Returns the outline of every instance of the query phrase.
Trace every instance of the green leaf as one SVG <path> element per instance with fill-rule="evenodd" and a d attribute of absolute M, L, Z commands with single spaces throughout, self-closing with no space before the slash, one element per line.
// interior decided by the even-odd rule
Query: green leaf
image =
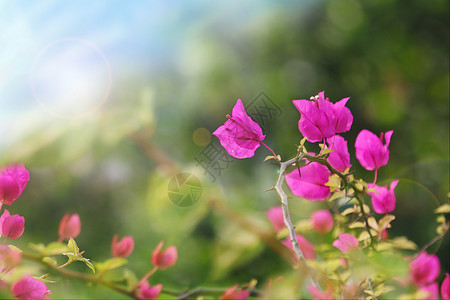
<path fill-rule="evenodd" d="M 436 209 L 433 211 L 436 213 L 450 213 L 450 204 L 446 203 L 447 204 L 444 204 L 440 206 Z"/>
<path fill-rule="evenodd" d="M 55 242 L 51 242 L 53 243 L 48 244 L 45 248 L 41 253 L 43 255 L 49 256 L 53 255 L 62 254 L 62 253 L 70 251 L 70 250 L 67 245 L 61 243 Z"/>
<path fill-rule="evenodd" d="M 49 257 L 44 257 L 43 256 L 42 261 L 54 266 L 55 268 L 57 265 L 57 263 L 56 259 Z"/>
<path fill-rule="evenodd" d="M 61 253 L 64 255 L 68 257 L 69 261 L 81 261 L 85 263 L 93 272 L 94 274 L 95 272 L 95 268 L 93 264 L 91 263 L 89 259 L 85 258 L 78 254 L 70 253 Z"/>
<path fill-rule="evenodd" d="M 96 269 L 100 272 L 104 271 L 103 272 L 117 268 L 127 264 L 128 261 L 124 258 L 119 257 L 115 258 L 112 258 L 107 260 L 103 262 L 99 262 L 95 263 Z"/>
<path fill-rule="evenodd" d="M 70 240 L 68 242 L 68 247 L 70 251 L 76 254 L 80 253 L 79 252 L 79 248 L 76 243 L 74 239 L 70 238 Z"/>
<path fill-rule="evenodd" d="M 334 150 L 330 149 L 326 149 L 322 151 L 322 155 L 324 155 L 328 154 L 332 152 L 336 152 Z"/>
<path fill-rule="evenodd" d="M 388 228 L 389 224 L 396 218 L 394 215 L 385 215 L 379 222 L 379 226 L 380 230 L 384 230 L 384 229 Z"/>

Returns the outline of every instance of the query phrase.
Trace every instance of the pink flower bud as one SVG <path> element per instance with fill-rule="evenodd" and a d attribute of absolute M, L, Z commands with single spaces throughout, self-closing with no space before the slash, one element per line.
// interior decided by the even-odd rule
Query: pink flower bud
<path fill-rule="evenodd" d="M 19 216 L 18 214 L 12 215 L 10 215 L 9 211 L 5 209 L 5 210 L 1 217 L 0 218 L 0 232 L 2 236 L 12 239 L 17 239 L 23 234 L 24 230 L 24 226 L 25 220 L 23 216 Z"/>
<path fill-rule="evenodd" d="M 58 233 L 61 241 L 62 240 L 68 240 L 71 238 L 76 238 L 79 234 L 81 230 L 81 223 L 79 215 L 77 214 L 70 215 L 69 213 L 66 213 L 61 220 L 59 226 Z"/>
<path fill-rule="evenodd" d="M 7 245 L 0 245 L 0 273 L 7 272 L 8 272 L 13 269 L 21 263 L 22 256 L 21 252 L 12 249 Z"/>
<path fill-rule="evenodd" d="M 334 225 L 334 221 L 332 216 L 330 212 L 327 210 L 318 210 L 311 215 L 311 221 L 313 228 L 319 233 L 323 233 L 321 234 L 327 233 L 331 231 Z"/>
<path fill-rule="evenodd" d="M 302 235 L 296 234 L 297 240 L 299 247 L 303 254 L 306 260 L 314 260 L 316 257 L 316 255 L 313 244 L 306 240 Z M 294 257 L 294 261 L 296 262 L 298 261 L 296 256 L 294 252 L 293 251 L 293 247 L 289 237 L 282 241 L 283 245 L 290 249 Z"/>
<path fill-rule="evenodd" d="M 266 211 L 266 214 L 274 229 L 276 233 L 280 232 L 285 226 L 282 209 L 281 206 L 275 206 L 277 207 L 273 207 Z"/>
<path fill-rule="evenodd" d="M 445 278 L 442 282 L 440 292 L 441 290 L 441 296 L 443 300 L 450 300 L 450 277 L 449 273 L 446 273 Z"/>
<path fill-rule="evenodd" d="M 436 280 L 439 275 L 440 271 L 440 263 L 438 257 L 435 255 L 429 255 L 423 250 L 414 260 L 409 263 L 410 271 L 410 275 L 413 282 L 418 286 L 422 286 L 431 283 Z"/>
<path fill-rule="evenodd" d="M 235 284 L 224 292 L 220 299 L 223 300 L 246 300 L 250 295 L 250 291 L 246 290 L 237 290 L 238 284 Z"/>
<path fill-rule="evenodd" d="M 162 284 L 158 284 L 154 286 L 150 286 L 148 282 L 144 281 L 139 287 L 136 295 L 138 299 L 146 299 L 150 300 L 157 299 L 159 296 L 162 290 Z"/>
<path fill-rule="evenodd" d="M 44 283 L 39 280 L 29 276 L 26 276 L 21 279 L 12 285 L 11 290 L 12 294 L 19 299 L 49 299 L 48 295 L 52 292 L 46 288 L 48 287 Z"/>
<path fill-rule="evenodd" d="M 30 174 L 23 164 L 13 164 L 4 167 L 0 169 L 0 203 L 5 203 L 3 204 L 9 205 L 13 204 L 16 199 L 19 198 L 26 186 L 30 178 Z"/>
<path fill-rule="evenodd" d="M 321 163 L 313 162 L 301 168 L 300 169 L 300 175 L 298 169 L 295 169 L 289 173 L 285 175 L 286 182 L 290 189 L 293 194 L 311 201 L 322 201 L 331 195 L 330 189 L 331 188 L 325 185 L 329 180 L 330 172 L 325 166 L 320 164 Z"/>
<path fill-rule="evenodd" d="M 359 242 L 357 238 L 349 234 L 345 233 L 341 233 L 340 235 L 339 233 L 338 239 L 334 241 L 332 245 L 340 250 L 344 253 L 346 253 L 357 249 L 359 244 Z"/>
<path fill-rule="evenodd" d="M 365 129 L 358 134 L 355 142 L 356 156 L 361 165 L 367 170 L 371 171 L 379 168 L 387 164 L 389 159 L 389 149 L 388 149 L 393 131 L 389 131 L 384 134 L 382 132 L 380 137 L 378 137 L 373 133 Z"/>
<path fill-rule="evenodd" d="M 161 250 L 163 246 L 163 241 L 161 241 L 154 250 L 152 254 L 152 264 L 156 267 L 163 269 L 169 268 L 175 264 L 177 259 L 177 250 L 175 246 L 171 246 L 166 249 L 167 250 L 161 251 Z"/>
<path fill-rule="evenodd" d="M 112 253 L 114 257 L 122 257 L 124 258 L 129 256 L 132 252 L 134 248 L 134 241 L 132 237 L 130 236 L 126 236 L 120 241 L 118 241 L 118 235 L 114 235 L 111 248 Z"/>
<path fill-rule="evenodd" d="M 380 214 L 383 214 L 391 212 L 395 209 L 396 200 L 394 190 L 400 180 L 395 180 L 390 183 L 389 190 L 387 186 L 379 186 L 375 184 L 368 184 L 368 189 L 375 189 L 375 192 L 368 192 L 372 199 L 372 204 L 374 211 Z"/>

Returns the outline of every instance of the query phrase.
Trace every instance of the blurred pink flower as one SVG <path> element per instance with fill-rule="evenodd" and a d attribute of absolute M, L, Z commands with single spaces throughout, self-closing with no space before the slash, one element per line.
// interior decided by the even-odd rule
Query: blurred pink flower
<path fill-rule="evenodd" d="M 301 250 L 306 260 L 314 260 L 316 257 L 316 255 L 313 244 L 306 240 L 302 235 L 296 234 L 296 235 L 300 250 Z M 294 261 L 297 262 L 297 258 L 294 252 L 293 251 L 293 247 L 289 237 L 286 238 L 286 239 L 282 241 L 282 244 L 288 248 L 289 249 L 290 249 L 294 257 Z"/>
<path fill-rule="evenodd" d="M 422 291 L 427 292 L 428 295 L 424 297 L 420 298 L 420 300 L 435 300 L 439 299 L 439 287 L 438 283 L 435 282 L 430 284 L 422 286 L 421 286 L 419 290 Z"/>
<path fill-rule="evenodd" d="M 387 186 L 379 186 L 375 184 L 368 184 L 368 189 L 375 189 L 376 192 L 367 192 L 371 196 L 372 204 L 373 208 L 375 212 L 381 214 L 385 214 L 391 212 L 395 209 L 396 199 L 394 192 L 394 190 L 400 180 L 395 180 L 390 183 L 389 190 Z"/>
<path fill-rule="evenodd" d="M 280 232 L 285 226 L 282 209 L 280 205 L 275 207 L 271 207 L 268 211 L 267 209 L 266 214 L 274 229 L 276 233 Z"/>
<path fill-rule="evenodd" d="M 333 297 L 330 290 L 322 291 L 317 287 L 312 285 L 308 285 L 307 288 L 309 292 L 313 297 L 314 300 L 332 300 L 337 299 Z"/>
<path fill-rule="evenodd" d="M 123 237 L 121 241 L 118 240 L 118 235 L 114 235 L 112 242 L 111 249 L 112 253 L 114 257 L 122 257 L 124 258 L 129 256 L 132 252 L 134 248 L 134 241 L 132 237 L 131 236 L 127 236 Z"/>
<path fill-rule="evenodd" d="M 297 168 L 292 171 L 285 176 L 287 184 L 294 195 L 304 198 L 311 201 L 323 201 L 332 194 L 329 187 L 325 185 L 329 180 L 330 172 L 325 166 L 320 164 L 321 163 L 313 162 L 303 167 L 300 168 L 300 176 Z"/>
<path fill-rule="evenodd" d="M 7 245 L 0 245 L 0 273 L 7 272 L 8 272 L 13 269 L 21 263 L 22 257 L 22 253 L 13 249 L 12 249 Z"/>
<path fill-rule="evenodd" d="M 446 273 L 445 278 L 442 282 L 440 292 L 441 290 L 441 296 L 443 300 L 450 300 L 450 277 L 449 273 Z"/>
<path fill-rule="evenodd" d="M 166 249 L 167 250 L 161 251 L 161 250 L 163 246 L 163 241 L 161 241 L 154 250 L 152 254 L 152 264 L 160 269 L 164 269 L 168 268 L 172 266 L 176 263 L 177 257 L 177 250 L 175 246 L 171 246 Z"/>
<path fill-rule="evenodd" d="M 68 240 L 71 238 L 75 239 L 80 233 L 81 229 L 81 223 L 79 215 L 77 214 L 70 215 L 69 213 L 66 213 L 61 220 L 59 226 L 58 232 L 60 241 L 64 240 Z"/>
<path fill-rule="evenodd" d="M 25 220 L 23 216 L 19 216 L 18 214 L 12 215 L 10 215 L 9 211 L 5 209 L 5 210 L 1 217 L 0 218 L 0 232 L 2 236 L 12 239 L 17 239 L 23 234 L 24 230 L 24 226 Z"/>
<path fill-rule="evenodd" d="M 315 231 L 322 234 L 327 233 L 331 231 L 334 225 L 334 222 L 333 217 L 329 211 L 327 210 L 319 210 L 314 212 L 313 212 L 311 216 L 311 223 Z"/>
<path fill-rule="evenodd" d="M 11 290 L 12 294 L 18 299 L 49 299 L 48 295 L 52 292 L 46 288 L 48 287 L 44 283 L 39 280 L 29 276 L 26 276 L 21 279 L 12 285 Z"/>
<path fill-rule="evenodd" d="M 258 148 L 266 136 L 262 134 L 262 130 L 259 124 L 254 121 L 248 116 L 240 99 L 238 99 L 237 102 L 232 111 L 232 116 L 227 115 L 228 120 L 216 130 L 212 133 L 219 138 L 221 145 L 225 148 L 229 155 L 240 159 L 253 157 L 257 148 Z"/>
<path fill-rule="evenodd" d="M 345 107 L 346 103 L 350 98 L 345 98 L 334 104 L 329 101 L 329 99 L 324 97 L 324 90 L 315 97 L 310 100 L 293 100 L 293 103 L 299 111 L 301 115 L 298 125 L 299 129 L 303 136 L 305 136 L 309 142 L 317 142 L 321 141 L 325 138 L 330 138 L 337 133 L 348 131 L 351 127 L 353 121 L 353 117 L 349 109 Z"/>
<path fill-rule="evenodd" d="M 338 239 L 334 241 L 332 245 L 340 250 L 344 253 L 346 253 L 357 249 L 359 244 L 359 242 L 357 238 L 349 234 L 345 233 L 341 233 L 340 235 L 339 233 Z"/>
<path fill-rule="evenodd" d="M 410 276 L 414 283 L 418 286 L 422 286 L 431 283 L 435 281 L 439 275 L 440 271 L 440 264 L 439 260 L 437 256 L 433 254 L 430 255 L 423 251 L 412 261 L 409 263 L 410 271 Z"/>
<path fill-rule="evenodd" d="M 237 290 L 238 284 L 235 284 L 224 292 L 220 299 L 223 300 L 246 300 L 250 295 L 250 291 L 246 290 Z"/>
<path fill-rule="evenodd" d="M 150 286 L 148 282 L 146 281 L 145 281 L 141 284 L 140 284 L 136 295 L 138 299 L 147 300 L 153 300 L 158 298 L 162 290 L 162 284 L 158 284 L 154 286 Z"/>
<path fill-rule="evenodd" d="M 348 149 L 347 142 L 342 136 L 336 135 L 331 138 L 327 138 L 328 147 L 334 151 L 329 154 L 328 161 L 331 165 L 333 167 L 337 170 L 341 172 L 345 171 L 346 169 L 351 167 L 350 160 L 350 155 Z"/>
<path fill-rule="evenodd" d="M 30 174 L 23 164 L 13 164 L 4 167 L 0 169 L 0 202 L 4 204 L 9 205 L 13 204 L 16 199 L 19 198 L 26 186 L 30 178 Z"/>
<path fill-rule="evenodd" d="M 368 130 L 364 129 L 358 135 L 355 142 L 356 156 L 361 165 L 367 170 L 371 171 L 379 168 L 387 164 L 389 159 L 389 149 L 388 149 L 393 131 L 394 130 L 389 131 L 385 133 L 381 133 L 380 138 L 373 133 Z"/>

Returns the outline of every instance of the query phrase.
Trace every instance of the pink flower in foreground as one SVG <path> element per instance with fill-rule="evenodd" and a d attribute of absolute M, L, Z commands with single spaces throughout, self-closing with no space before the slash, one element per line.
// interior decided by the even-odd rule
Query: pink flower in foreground
<path fill-rule="evenodd" d="M 350 164 L 350 155 L 348 150 L 347 141 L 342 137 L 338 135 L 334 135 L 336 136 L 327 139 L 328 147 L 334 151 L 329 154 L 328 161 L 331 165 L 333 167 L 339 171 L 342 172 L 353 165 Z"/>
<path fill-rule="evenodd" d="M 138 299 L 140 299 L 145 300 L 143 299 L 150 300 L 157 299 L 159 296 L 162 290 L 162 284 L 158 284 L 154 286 L 150 286 L 148 282 L 146 281 L 145 281 L 141 284 L 140 284 L 136 295 Z"/>
<path fill-rule="evenodd" d="M 13 204 L 16 199 L 19 198 L 26 186 L 30 178 L 30 174 L 23 164 L 13 164 L 4 167 L 0 169 L 0 202 L 4 204 L 9 205 Z"/>
<path fill-rule="evenodd" d="M 327 210 L 319 210 L 314 212 L 311 216 L 311 223 L 315 231 L 322 234 L 327 233 L 331 231 L 334 225 L 334 221 L 332 216 L 330 212 Z"/>
<path fill-rule="evenodd" d="M 299 247 L 303 254 L 305 259 L 310 260 L 314 260 L 316 257 L 316 255 L 313 244 L 306 240 L 302 235 L 296 234 L 297 240 Z M 297 261 L 297 257 L 293 251 L 293 247 L 289 237 L 282 241 L 283 242 L 281 243 L 289 249 L 290 249 L 294 256 L 294 261 Z"/>
<path fill-rule="evenodd" d="M 281 206 L 275 206 L 277 207 L 273 207 L 266 211 L 266 214 L 274 229 L 276 233 L 280 232 L 285 226 L 282 209 Z"/>
<path fill-rule="evenodd" d="M 422 286 L 431 283 L 435 281 L 439 275 L 440 271 L 440 263 L 438 257 L 435 255 L 430 255 L 423 251 L 414 260 L 409 263 L 410 271 L 410 276 L 414 283 L 418 286 Z"/>
<path fill-rule="evenodd" d="M 300 169 L 300 175 L 297 168 L 292 171 L 285 176 L 287 184 L 294 195 L 304 198 L 311 201 L 323 201 L 332 194 L 329 187 L 325 185 L 329 180 L 330 172 L 325 166 L 320 164 L 321 163 L 313 162 L 301 168 Z"/>
<path fill-rule="evenodd" d="M 259 124 L 254 121 L 248 116 L 240 99 L 238 99 L 237 102 L 232 111 L 232 116 L 227 115 L 228 120 L 216 130 L 212 133 L 219 138 L 221 145 L 225 148 L 229 155 L 240 159 L 253 157 L 257 148 L 258 148 L 266 136 L 262 134 L 262 130 Z"/>
<path fill-rule="evenodd" d="M 439 287 L 438 283 L 432 283 L 427 285 L 421 286 L 419 290 L 427 293 L 427 296 L 420 298 L 420 300 L 437 300 L 439 297 Z"/>
<path fill-rule="evenodd" d="M 39 280 L 29 276 L 25 276 L 14 284 L 11 288 L 12 295 L 19 299 L 49 299 L 48 295 L 51 294 L 51 291 L 47 289 L 47 285 Z"/>
<path fill-rule="evenodd" d="M 238 284 L 235 284 L 224 292 L 220 299 L 223 300 L 246 300 L 250 295 L 250 291 L 246 290 L 237 290 Z"/>
<path fill-rule="evenodd" d="M 169 268 L 175 264 L 177 259 L 177 250 L 175 246 L 171 246 L 166 249 L 167 250 L 161 251 L 161 250 L 163 246 L 163 241 L 161 241 L 154 250 L 152 254 L 152 264 L 156 267 L 163 269 Z"/>
<path fill-rule="evenodd" d="M 66 213 L 61 220 L 59 226 L 58 232 L 60 240 L 68 240 L 71 238 L 75 238 L 80 234 L 81 228 L 81 223 L 79 215 L 77 214 L 70 215 L 69 213 Z"/>
<path fill-rule="evenodd" d="M 345 233 L 341 233 L 340 235 L 339 233 L 338 239 L 334 241 L 332 245 L 340 250 L 344 253 L 346 253 L 357 249 L 359 244 L 359 242 L 357 238 L 349 234 Z"/>
<path fill-rule="evenodd" d="M 305 136 L 309 142 L 317 142 L 321 141 L 325 138 L 330 138 L 337 133 L 345 132 L 350 129 L 353 121 L 353 117 L 349 109 L 345 105 L 350 98 L 345 98 L 334 104 L 329 101 L 329 99 L 324 97 L 324 90 L 315 97 L 310 100 L 293 100 L 293 103 L 299 111 L 301 115 L 298 125 L 299 129 L 303 136 Z"/>
<path fill-rule="evenodd" d="M 313 297 L 314 300 L 323 300 L 328 299 L 326 300 L 337 299 L 332 296 L 331 291 L 327 290 L 328 291 L 322 291 L 317 287 L 312 285 L 308 285 L 307 288 L 309 292 Z"/>
<path fill-rule="evenodd" d="M 22 253 L 18 251 L 12 249 L 7 245 L 0 245 L 0 273 L 7 272 L 8 272 L 13 269 L 20 264 L 22 257 Z"/>
<path fill-rule="evenodd" d="M 375 184 L 368 184 L 368 189 L 375 189 L 376 192 L 367 192 L 371 196 L 372 204 L 373 208 L 375 212 L 381 214 L 385 214 L 391 212 L 395 209 L 396 199 L 394 192 L 394 190 L 400 180 L 395 180 L 390 183 L 389 190 L 387 186 L 379 186 Z"/>
<path fill-rule="evenodd" d="M 124 258 L 129 256 L 132 252 L 134 248 L 134 241 L 132 237 L 131 236 L 127 236 L 123 237 L 121 241 L 119 241 L 118 236 L 119 235 L 114 235 L 111 248 L 112 253 L 114 257 L 122 257 Z"/>
<path fill-rule="evenodd" d="M 441 290 L 441 296 L 443 300 L 450 300 L 450 277 L 449 273 L 446 273 L 445 278 L 442 282 L 440 292 Z"/>
<path fill-rule="evenodd" d="M 25 220 L 23 216 L 19 216 L 18 214 L 12 215 L 11 216 L 9 212 L 6 208 L 4 212 L 0 218 L 0 234 L 5 237 L 12 239 L 17 239 L 23 234 L 24 230 L 24 226 Z"/>
<path fill-rule="evenodd" d="M 373 133 L 368 130 L 364 129 L 358 135 L 355 142 L 356 156 L 361 165 L 367 170 L 371 171 L 379 168 L 387 164 L 389 159 L 389 149 L 388 149 L 393 131 L 394 130 L 389 131 L 385 133 L 381 133 L 380 138 Z"/>

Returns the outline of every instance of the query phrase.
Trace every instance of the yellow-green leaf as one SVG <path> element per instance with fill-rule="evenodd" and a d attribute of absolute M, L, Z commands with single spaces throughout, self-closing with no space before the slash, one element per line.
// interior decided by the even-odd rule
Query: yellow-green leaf
<path fill-rule="evenodd" d="M 450 213 L 450 204 L 446 203 L 447 204 L 444 204 L 440 206 L 436 209 L 433 211 L 436 213 Z"/>
<path fill-rule="evenodd" d="M 76 243 L 74 239 L 70 238 L 70 240 L 68 242 L 68 247 L 70 251 L 76 254 L 80 253 L 79 252 L 79 248 Z"/>

